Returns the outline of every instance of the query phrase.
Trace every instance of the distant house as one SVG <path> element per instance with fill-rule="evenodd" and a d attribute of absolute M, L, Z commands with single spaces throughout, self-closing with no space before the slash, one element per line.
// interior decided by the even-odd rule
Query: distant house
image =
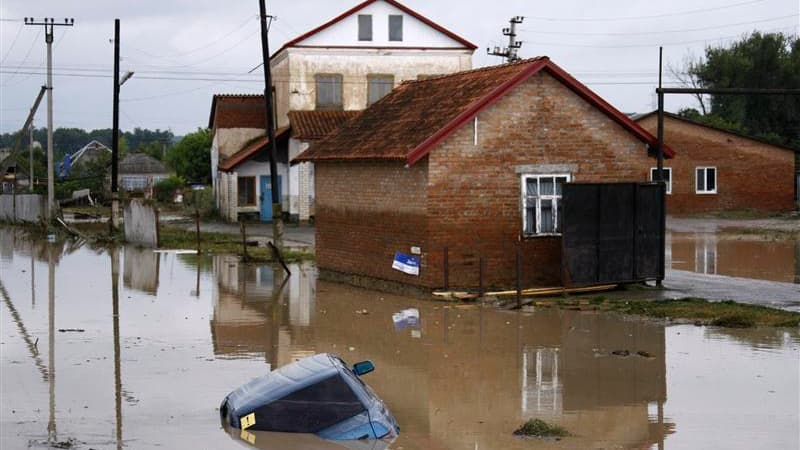
<path fill-rule="evenodd" d="M 551 286 L 562 284 L 561 193 L 565 182 L 645 182 L 654 160 L 648 153 L 656 143 L 654 137 L 547 58 L 543 57 L 515 63 L 406 82 L 293 160 L 315 163 L 316 227 L 316 261 L 321 270 L 346 274 L 353 280 L 374 279 L 432 288 L 443 286 L 447 248 L 450 286 L 478 287 L 479 279 L 478 256 L 485 258 L 485 286 L 514 286 L 517 245 L 522 249 L 523 286 Z M 397 253 L 420 256 L 418 276 L 392 269 Z"/>
<path fill-rule="evenodd" d="M 140 192 L 151 193 L 152 188 L 160 181 L 169 177 L 171 173 L 162 162 L 144 153 L 136 152 L 126 154 L 118 165 L 118 184 L 121 189 L 128 192 Z"/>
<path fill-rule="evenodd" d="M 73 171 L 81 167 L 85 167 L 90 164 L 105 159 L 109 161 L 112 153 L 110 148 L 96 140 L 93 140 L 73 153 L 68 155 L 63 162 L 59 163 L 58 172 L 60 177 L 67 177 Z M 66 158 L 68 158 L 68 164 Z"/>
<path fill-rule="evenodd" d="M 667 210 L 668 214 L 692 214 L 734 210 L 789 211 L 795 208 L 800 177 L 795 162 L 796 155 L 793 149 L 773 144 L 748 136 L 697 122 L 665 112 L 664 129 L 664 140 L 678 155 L 665 166 L 668 185 Z M 657 114 L 652 112 L 636 118 L 640 126 L 653 133 L 657 133 Z"/>
<path fill-rule="evenodd" d="M 303 150 L 306 143 L 319 138 L 316 133 L 309 139 L 304 130 L 331 130 L 355 114 L 342 112 L 362 110 L 380 99 L 403 81 L 433 75 L 455 72 L 471 68 L 471 58 L 476 46 L 418 13 L 393 0 L 367 0 L 312 30 L 288 42 L 270 57 L 270 62 L 274 83 L 275 116 L 278 129 L 289 134 L 278 136 L 279 161 L 283 164 Z M 251 140 L 265 135 L 264 99 L 262 95 L 218 95 L 213 97 L 209 125 L 213 133 L 211 156 L 212 182 L 218 207 L 223 217 L 233 221 L 243 214 L 258 214 L 263 221 L 271 220 L 271 204 L 262 203 L 262 188 L 268 185 L 269 178 L 264 161 L 244 167 L 244 162 L 264 153 L 251 146 Z M 313 165 L 305 163 L 290 167 L 285 164 L 279 166 L 280 192 L 284 211 L 297 220 L 308 220 L 313 214 Z M 224 160 L 235 157 L 236 164 L 225 164 Z M 299 126 L 302 135 L 294 136 L 294 129 Z M 330 112 L 304 115 L 304 111 Z M 248 180 L 239 183 L 240 172 Z"/>

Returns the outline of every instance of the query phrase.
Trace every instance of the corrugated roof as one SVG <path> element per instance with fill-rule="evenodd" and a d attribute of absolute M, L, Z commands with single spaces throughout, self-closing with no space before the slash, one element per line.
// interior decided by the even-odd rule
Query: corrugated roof
<path fill-rule="evenodd" d="M 129 153 L 119 162 L 118 171 L 121 174 L 163 174 L 171 172 L 162 162 L 144 153 L 136 152 Z"/>
<path fill-rule="evenodd" d="M 343 124 L 360 115 L 361 111 L 301 111 L 290 111 L 288 114 L 293 138 L 304 140 L 316 140 L 321 139 L 337 129 Z"/>
<path fill-rule="evenodd" d="M 405 161 L 410 165 L 421 159 L 436 145 L 483 109 L 493 104 L 517 86 L 538 72 L 544 70 L 645 143 L 655 146 L 656 138 L 548 59 L 547 56 L 517 62 L 403 83 L 382 99 L 371 106 L 355 119 L 343 125 L 335 132 L 312 146 L 296 158 L 294 162 L 330 160 L 383 159 Z M 671 149 L 664 149 L 667 156 L 673 155 Z"/>

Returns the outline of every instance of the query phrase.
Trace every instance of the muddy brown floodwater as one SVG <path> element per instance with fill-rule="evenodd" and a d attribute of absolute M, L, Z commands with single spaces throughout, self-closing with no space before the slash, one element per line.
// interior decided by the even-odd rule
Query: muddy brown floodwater
<path fill-rule="evenodd" d="M 673 269 L 683 270 L 712 275 L 725 275 L 735 277 L 758 279 L 791 283 L 800 283 L 800 240 L 787 234 L 765 232 L 761 234 L 753 232 L 745 234 L 726 232 L 672 232 L 667 234 L 668 262 Z"/>
<path fill-rule="evenodd" d="M 800 336 L 797 329 L 762 329 L 738 331 L 706 327 L 670 326 L 608 314 L 544 309 L 510 312 L 468 305 L 446 304 L 406 298 L 320 281 L 312 265 L 292 266 L 294 275 L 286 280 L 270 266 L 243 265 L 234 257 L 160 253 L 129 247 L 113 250 L 61 243 L 32 243 L 12 229 L 0 228 L 0 367 L 0 448 L 47 448 L 48 443 L 68 442 L 80 449 L 144 449 L 343 448 L 314 437 L 255 433 L 246 440 L 221 428 L 217 408 L 227 392 L 273 368 L 318 352 L 336 352 L 349 362 L 371 358 L 378 369 L 364 378 L 392 409 L 403 430 L 392 449 L 650 448 L 655 449 L 738 448 L 790 449 L 799 447 L 798 415 Z M 573 435 L 561 441 L 517 439 L 511 432 L 530 417 L 565 426 Z M 395 325 L 391 315 L 412 306 L 420 311 L 419 326 Z M 363 442 L 349 448 L 372 449 L 375 443 Z M 617 350 L 629 350 L 630 356 L 615 356 Z"/>

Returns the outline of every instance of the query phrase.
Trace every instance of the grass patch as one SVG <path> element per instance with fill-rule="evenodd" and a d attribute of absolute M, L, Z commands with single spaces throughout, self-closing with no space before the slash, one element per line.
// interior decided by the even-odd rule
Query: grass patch
<path fill-rule="evenodd" d="M 551 437 L 560 438 L 570 436 L 569 432 L 561 426 L 550 424 L 540 419 L 530 419 L 513 432 L 514 435 L 519 436 L 544 438 Z"/>
<path fill-rule="evenodd" d="M 240 236 L 231 234 L 212 232 L 200 232 L 201 251 L 222 254 L 233 254 L 244 256 L 244 252 Z M 196 249 L 196 233 L 180 228 L 162 226 L 160 230 L 160 247 L 166 249 Z M 247 254 L 249 259 L 253 261 L 273 261 L 272 251 L 266 247 L 247 246 Z M 304 251 L 292 250 L 284 250 L 283 255 L 284 261 L 288 263 L 311 260 L 315 259 L 313 253 Z"/>
<path fill-rule="evenodd" d="M 739 328 L 746 328 L 755 326 L 794 327 L 800 325 L 800 313 L 782 310 L 763 306 L 744 304 L 731 301 L 713 302 L 699 298 L 684 298 L 675 300 L 641 301 L 627 301 L 617 300 L 611 301 L 608 305 L 609 310 L 627 314 L 641 315 L 650 317 L 693 320 L 716 326 Z"/>

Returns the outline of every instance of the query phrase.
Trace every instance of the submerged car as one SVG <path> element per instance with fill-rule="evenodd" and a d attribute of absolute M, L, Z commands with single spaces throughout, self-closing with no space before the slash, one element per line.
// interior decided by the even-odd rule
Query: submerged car
<path fill-rule="evenodd" d="M 399 434 L 399 426 L 385 405 L 359 377 L 375 370 L 371 361 L 363 361 L 355 364 L 352 369 L 337 355 L 323 353 L 302 359 L 255 379 L 233 391 L 224 399 L 220 408 L 221 418 L 227 425 L 236 429 L 298 433 L 312 433 L 322 438 L 331 440 L 392 439 Z"/>

